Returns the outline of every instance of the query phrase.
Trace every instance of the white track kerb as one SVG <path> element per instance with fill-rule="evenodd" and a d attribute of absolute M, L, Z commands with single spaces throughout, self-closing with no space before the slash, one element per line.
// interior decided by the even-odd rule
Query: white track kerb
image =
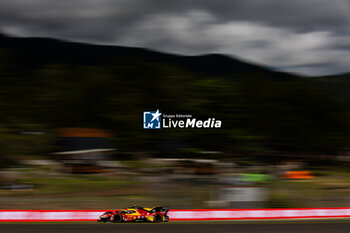
<path fill-rule="evenodd" d="M 184 221 L 225 220 L 239 220 L 262 219 L 286 219 L 309 218 L 350 218 L 350 208 L 313 208 L 309 209 L 252 209 L 248 210 L 226 209 L 207 209 L 185 210 L 170 210 L 168 214 L 170 218 L 170 221 Z M 16 221 L 14 222 L 29 221 L 96 221 L 102 213 L 103 213 L 107 210 L 0 210 L 0 221 L 5 222 Z"/>

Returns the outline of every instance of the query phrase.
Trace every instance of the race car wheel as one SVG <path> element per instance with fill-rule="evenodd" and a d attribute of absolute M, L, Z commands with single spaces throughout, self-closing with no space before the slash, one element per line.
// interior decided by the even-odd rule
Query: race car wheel
<path fill-rule="evenodd" d="M 117 223 L 122 222 L 122 216 L 120 214 L 116 214 L 113 218 L 113 222 Z"/>
<path fill-rule="evenodd" d="M 161 223 L 163 219 L 161 215 L 158 214 L 154 216 L 154 222 L 159 223 L 160 221 Z"/>

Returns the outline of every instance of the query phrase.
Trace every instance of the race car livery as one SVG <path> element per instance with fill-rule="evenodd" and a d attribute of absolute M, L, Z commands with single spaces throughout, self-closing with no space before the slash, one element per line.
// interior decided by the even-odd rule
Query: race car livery
<path fill-rule="evenodd" d="M 134 207 L 127 208 L 122 210 L 108 211 L 102 214 L 98 220 L 96 221 L 101 222 L 115 222 L 113 223 L 128 222 L 168 222 L 169 218 L 167 214 L 169 210 L 169 207 L 161 207 L 145 208 L 137 206 L 132 206 Z"/>

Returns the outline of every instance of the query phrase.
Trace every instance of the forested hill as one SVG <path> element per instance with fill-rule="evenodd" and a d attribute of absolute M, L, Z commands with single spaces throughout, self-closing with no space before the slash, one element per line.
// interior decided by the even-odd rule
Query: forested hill
<path fill-rule="evenodd" d="M 153 63 L 171 65 L 188 71 L 212 75 L 228 75 L 246 73 L 252 73 L 256 72 L 268 74 L 272 76 L 277 74 L 284 77 L 292 77 L 292 75 L 285 73 L 276 72 L 260 66 L 254 65 L 223 55 L 217 54 L 213 54 L 194 56 L 184 56 L 157 52 L 143 48 L 139 48 L 116 46 L 92 45 L 83 43 L 70 42 L 46 38 L 15 38 L 4 36 L 0 36 L 0 47 L 10 49 L 26 61 L 32 64 L 47 64 L 58 63 L 80 65 L 103 65 L 118 64 L 128 59 L 135 59 Z"/>
<path fill-rule="evenodd" d="M 336 153 L 349 145 L 348 123 L 349 97 L 350 89 L 348 76 L 337 77 L 307 78 L 275 71 L 222 55 L 182 56 L 151 51 L 146 49 L 112 46 L 93 45 L 42 38 L 17 38 L 0 36 L 0 134 L 0 146 L 10 146 L 8 133 L 16 129 L 33 128 L 51 130 L 62 127 L 91 127 L 108 129 L 115 132 L 119 150 L 152 150 L 160 144 L 171 142 L 195 150 L 218 150 L 239 153 L 251 153 L 269 151 L 288 151 L 298 153 Z M 222 129 L 164 129 L 156 131 L 147 131 L 142 129 L 142 111 L 159 109 L 164 113 L 177 113 L 190 114 L 199 119 L 205 119 L 212 117 L 222 120 Z"/>

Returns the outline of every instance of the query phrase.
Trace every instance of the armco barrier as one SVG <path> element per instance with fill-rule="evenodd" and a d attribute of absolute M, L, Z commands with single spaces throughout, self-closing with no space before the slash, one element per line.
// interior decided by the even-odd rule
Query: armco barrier
<path fill-rule="evenodd" d="M 209 220 L 238 220 L 261 219 L 282 219 L 305 218 L 345 218 L 350 217 L 350 208 L 311 208 L 309 209 L 229 209 L 203 209 L 183 210 L 175 209 L 169 211 L 169 216 L 171 221 L 183 221 L 188 220 L 192 221 Z M 26 221 L 96 221 L 98 218 L 105 210 L 0 210 L 0 221 L 19 221 L 17 222 Z"/>

